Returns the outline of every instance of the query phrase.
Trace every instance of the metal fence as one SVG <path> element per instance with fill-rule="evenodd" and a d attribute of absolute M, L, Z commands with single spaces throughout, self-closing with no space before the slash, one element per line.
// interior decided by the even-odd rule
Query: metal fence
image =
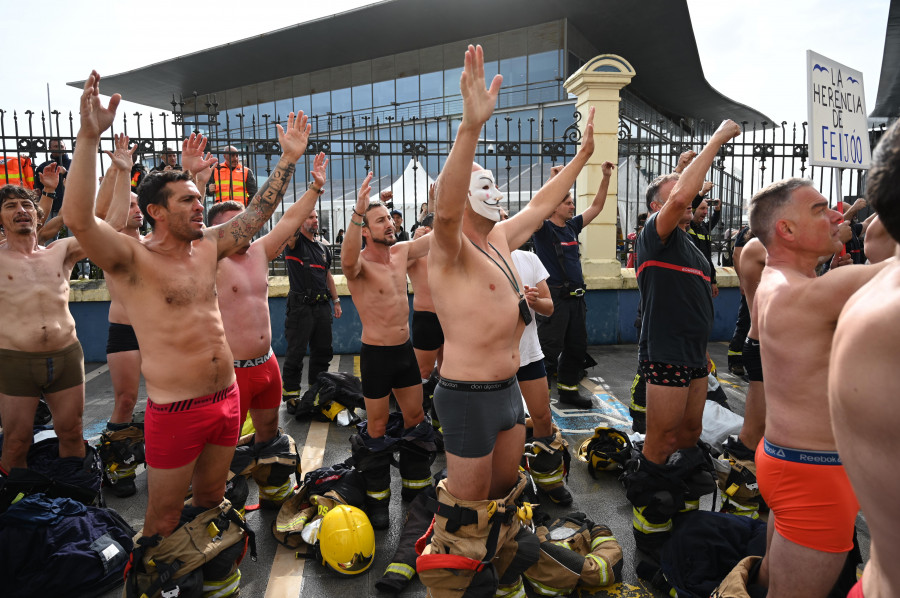
<path fill-rule="evenodd" d="M 729 240 L 747 220 L 747 204 L 754 193 L 772 182 L 790 177 L 812 178 L 817 189 L 828 198 L 833 207 L 837 201 L 852 201 L 865 194 L 865 170 L 849 170 L 839 173 L 837 168 L 811 166 L 808 161 L 807 123 L 752 123 L 742 122 L 743 134 L 721 149 L 708 176 L 714 187 L 709 197 L 722 200 L 721 224 L 711 233 L 719 265 L 730 265 Z M 634 230 L 638 214 L 646 211 L 645 194 L 648 183 L 661 174 L 673 171 L 681 153 L 687 150 L 701 151 L 719 124 L 700 121 L 646 121 L 621 114 L 619 126 L 619 223 L 626 233 Z M 870 142 L 873 148 L 887 126 L 881 125 L 870 131 Z M 869 209 L 859 213 L 861 218 L 867 217 Z M 630 249 L 630 243 L 622 243 L 626 251 Z"/>
<path fill-rule="evenodd" d="M 329 157 L 327 190 L 318 203 L 321 240 L 330 244 L 347 225 L 362 179 L 373 170 L 373 194 L 388 188 L 394 192 L 392 209 L 400 210 L 407 232 L 417 220 L 420 206 L 427 202 L 428 188 L 443 167 L 460 122 L 460 115 L 406 118 L 332 115 L 313 115 L 310 144 L 280 207 L 263 233 L 270 229 L 290 204 L 306 190 L 312 159 L 320 150 Z M 864 194 L 865 173 L 856 170 L 843 177 L 843 188 L 838 190 L 836 169 L 808 165 L 806 123 L 789 126 L 784 122 L 777 125 L 743 123 L 744 134 L 721 149 L 708 178 L 715 184 L 711 197 L 722 199 L 722 223 L 712 232 L 719 264 L 728 265 L 727 245 L 731 235 L 746 219 L 746 204 L 754 192 L 770 182 L 791 176 L 812 178 L 821 192 L 833 201 Z M 184 138 L 194 131 L 209 137 L 208 149 L 221 158 L 226 147 L 236 147 L 244 165 L 254 171 L 261 187 L 280 156 L 275 125 L 286 121 L 286 114 L 246 114 L 220 111 L 214 96 L 172 102 L 173 112 L 122 114 L 101 142 L 100 167 L 104 172 L 109 163 L 102 150 L 113 150 L 113 134 L 125 132 L 138 147 L 136 158 L 149 169 L 161 161 L 167 147 L 178 153 Z M 507 197 L 510 214 L 515 214 L 546 181 L 553 165 L 569 161 L 580 144 L 579 122 L 581 118 L 570 101 L 496 112 L 484 128 L 477 149 L 477 161 L 495 172 L 498 185 Z M 691 148 L 699 152 L 714 131 L 716 124 L 699 121 L 643 120 L 623 113 L 619 122 L 618 233 L 617 254 L 624 264 L 629 249 L 628 233 L 632 231 L 638 214 L 645 211 L 646 185 L 659 174 L 673 171 L 680 153 Z M 67 152 L 74 146 L 78 115 L 59 111 L 12 113 L 0 110 L 0 156 L 28 156 L 35 165 L 51 160 L 51 151 Z M 273 262 L 271 273 L 284 274 L 282 259 Z M 62 140 L 64 150 L 50 150 L 50 140 Z M 870 132 L 873 145 L 884 128 Z M 333 268 L 339 270 L 338 245 Z M 93 268 L 92 276 L 103 275 Z"/>

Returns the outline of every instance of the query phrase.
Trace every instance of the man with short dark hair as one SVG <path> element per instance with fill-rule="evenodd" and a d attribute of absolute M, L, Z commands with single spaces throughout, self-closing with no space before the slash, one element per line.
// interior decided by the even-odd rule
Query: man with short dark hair
<path fill-rule="evenodd" d="M 150 172 L 158 172 L 172 170 L 180 170 L 182 169 L 181 165 L 177 162 L 177 154 L 174 150 L 167 146 L 165 146 L 161 154 L 161 160 Z"/>
<path fill-rule="evenodd" d="M 50 211 L 47 215 L 48 219 L 52 218 L 57 215 L 61 208 L 65 192 L 65 181 L 67 172 L 71 165 L 71 159 L 66 148 L 65 142 L 59 138 L 53 138 L 48 141 L 49 159 L 38 166 L 35 171 L 34 189 L 40 193 L 44 192 L 44 186 L 40 179 L 40 175 L 49 165 L 54 163 L 58 165 L 59 169 L 59 184 L 56 188 L 53 197 L 52 207 Z"/>
<path fill-rule="evenodd" d="M 546 367 L 548 380 L 555 374 L 557 378 L 557 390 L 560 401 L 578 408 L 591 408 L 591 398 L 580 395 L 579 386 L 584 373 L 584 360 L 587 350 L 585 286 L 581 263 L 578 236 L 600 213 L 604 207 L 611 175 L 615 165 L 607 161 L 601 167 L 603 178 L 591 204 L 579 215 L 575 216 L 575 202 L 571 191 L 567 192 L 549 219 L 545 220 L 533 236 L 535 252 L 550 275 L 547 281 L 553 301 L 554 308 L 551 316 L 537 315 L 538 333 Z M 552 179 L 562 169 L 558 165 L 551 172 Z"/>
<path fill-rule="evenodd" d="M 317 212 L 312 209 L 283 248 L 289 281 L 289 289 L 285 317 L 285 336 L 287 347 L 284 362 L 282 395 L 290 410 L 295 408 L 300 396 L 304 357 L 309 349 L 307 383 L 311 386 L 316 383 L 319 374 L 327 371 L 333 357 L 332 336 L 332 302 L 333 306 L 333 317 L 340 318 L 342 314 L 341 303 L 331 271 L 332 251 L 330 247 L 316 239 L 319 221 Z M 310 188 L 318 197 L 324 189 L 310 182 Z"/>
<path fill-rule="evenodd" d="M 99 75 L 93 71 L 86 81 L 80 107 L 81 123 L 70 179 L 70 195 L 63 208 L 66 223 L 107 277 L 118 279 L 121 299 L 142 348 L 142 370 L 149 393 L 145 426 L 149 497 L 142 535 L 167 537 L 177 527 L 189 486 L 194 506 L 212 508 L 222 503 L 228 470 L 239 433 L 239 401 L 231 351 L 226 339 L 216 296 L 216 262 L 235 251 L 267 222 L 282 197 L 306 144 L 293 113 L 288 116 L 287 131 L 277 125 L 279 143 L 284 152 L 260 194 L 253 199 L 248 210 L 220 227 L 204 227 L 202 197 L 189 172 L 196 170 L 201 188 L 214 160 L 198 158 L 194 164 L 185 164 L 187 171 L 166 171 L 147 176 L 139 191 L 139 206 L 154 227 L 152 238 L 144 243 L 121 234 L 92 215 L 96 181 L 96 154 L 101 134 L 111 125 L 121 96 L 113 95 L 107 108 L 99 100 Z"/>
<path fill-rule="evenodd" d="M 433 429 L 423 410 L 422 385 L 418 365 L 409 335 L 409 307 L 407 285 L 407 267 L 409 262 L 425 255 L 429 248 L 430 234 L 409 242 L 398 243 L 388 209 L 382 202 L 369 200 L 371 172 L 362 183 L 341 251 L 342 268 L 362 325 L 360 360 L 362 388 L 368 419 L 362 430 L 351 439 L 354 460 L 366 479 L 367 493 L 367 512 L 375 529 L 383 529 L 389 526 L 390 468 L 395 439 L 386 434 L 389 417 L 389 396 L 393 394 L 402 413 L 403 428 L 402 437 L 410 440 L 400 445 L 399 467 L 403 485 L 402 498 L 409 500 L 432 483 L 428 453 L 434 452 Z M 363 239 L 366 243 L 365 249 L 360 249 Z"/>
<path fill-rule="evenodd" d="M 395 235 L 398 242 L 405 241 L 409 241 L 409 234 L 403 228 L 403 215 L 401 211 L 393 208 L 390 213 L 394 225 Z"/>

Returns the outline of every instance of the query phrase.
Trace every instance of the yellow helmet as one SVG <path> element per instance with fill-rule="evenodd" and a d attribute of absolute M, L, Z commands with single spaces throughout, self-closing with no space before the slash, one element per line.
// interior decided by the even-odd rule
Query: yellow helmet
<path fill-rule="evenodd" d="M 323 517 L 318 534 L 318 549 L 322 563 L 341 575 L 357 575 L 367 570 L 374 560 L 375 544 L 374 531 L 366 514 L 358 508 L 347 505 L 338 505 L 333 508 Z"/>

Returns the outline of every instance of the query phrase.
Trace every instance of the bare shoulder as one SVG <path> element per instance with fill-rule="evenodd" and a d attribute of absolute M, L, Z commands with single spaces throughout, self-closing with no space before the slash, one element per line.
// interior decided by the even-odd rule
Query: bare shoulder
<path fill-rule="evenodd" d="M 900 347 L 900 264 L 881 272 L 856 292 L 843 307 L 838 322 L 838 335 L 843 338 L 872 346 L 881 345 L 890 345 L 895 348 Z M 896 352 L 883 354 L 893 360 L 896 356 Z"/>

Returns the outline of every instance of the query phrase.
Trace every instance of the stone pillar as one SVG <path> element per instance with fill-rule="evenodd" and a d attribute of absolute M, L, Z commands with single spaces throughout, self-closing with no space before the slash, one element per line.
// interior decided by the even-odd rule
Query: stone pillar
<path fill-rule="evenodd" d="M 578 176 L 577 183 L 576 211 L 581 213 L 592 201 L 602 179 L 601 164 L 608 160 L 617 165 L 610 181 L 605 207 L 581 235 L 583 245 L 582 258 L 584 275 L 590 288 L 590 279 L 621 278 L 621 264 L 616 258 L 617 181 L 618 172 L 618 138 L 620 90 L 630 82 L 635 73 L 634 69 L 626 59 L 613 54 L 603 54 L 592 59 L 584 65 L 565 82 L 566 91 L 577 96 L 576 108 L 583 116 L 580 126 L 583 133 L 589 107 L 595 107 L 594 128 L 595 150 L 587 165 Z"/>

